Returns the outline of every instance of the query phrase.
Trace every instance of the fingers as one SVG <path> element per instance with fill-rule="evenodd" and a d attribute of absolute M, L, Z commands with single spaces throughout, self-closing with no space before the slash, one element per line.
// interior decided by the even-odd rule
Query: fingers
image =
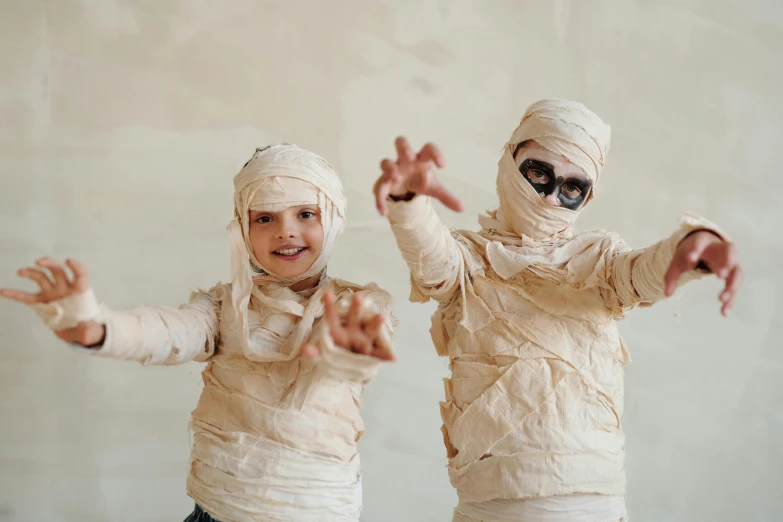
<path fill-rule="evenodd" d="M 727 316 L 729 312 L 733 307 L 735 298 L 744 277 L 744 273 L 740 266 L 736 266 L 730 273 L 726 280 L 726 286 L 719 298 L 722 303 L 722 307 L 721 312 L 723 316 Z"/>
<path fill-rule="evenodd" d="M 376 198 L 376 207 L 382 216 L 388 215 L 388 206 L 387 199 L 391 193 L 392 185 L 398 182 L 401 177 L 396 165 L 390 160 L 384 159 L 381 163 L 382 176 L 375 182 L 374 191 Z"/>
<path fill-rule="evenodd" d="M 14 289 L 0 289 L 0 296 L 19 302 L 26 304 L 33 304 L 41 302 L 41 298 L 40 294 L 34 294 Z"/>
<path fill-rule="evenodd" d="M 703 260 L 714 274 L 726 281 L 725 287 L 719 296 L 719 299 L 722 304 L 721 309 L 721 313 L 725 318 L 733 306 L 735 297 L 741 284 L 743 277 L 743 270 L 737 265 L 738 257 L 738 252 L 736 247 L 733 243 L 719 242 L 715 241 L 706 248 L 702 256 Z"/>
<path fill-rule="evenodd" d="M 692 236 L 693 240 L 689 243 L 689 247 L 686 251 L 684 256 L 686 269 L 688 270 L 695 268 L 699 262 L 699 261 L 703 259 L 703 254 L 706 248 L 713 242 L 711 234 L 701 234 L 697 233 Z"/>
<path fill-rule="evenodd" d="M 665 289 L 665 295 L 670 298 L 676 290 L 677 284 L 681 275 L 684 274 L 683 261 L 675 258 L 671 263 L 664 277 Z"/>
<path fill-rule="evenodd" d="M 713 273 L 722 279 L 726 280 L 737 264 L 738 258 L 737 246 L 732 243 L 721 242 L 711 243 L 705 250 L 703 254 L 702 259 L 707 265 Z"/>
<path fill-rule="evenodd" d="M 397 151 L 398 157 L 398 161 L 411 162 L 416 160 L 416 155 L 408 140 L 405 137 L 401 136 L 395 139 L 395 146 Z"/>
<path fill-rule="evenodd" d="M 395 361 L 396 358 L 393 352 L 382 345 L 379 341 L 379 335 L 381 328 L 385 322 L 385 317 L 381 314 L 377 314 L 364 324 L 364 334 L 370 342 L 372 346 L 372 351 L 368 354 L 374 357 L 382 360 L 391 361 Z"/>
<path fill-rule="evenodd" d="M 666 296 L 672 296 L 676 290 L 678 281 L 682 274 L 695 268 L 699 262 L 706 247 L 710 245 L 712 241 L 708 234 L 700 234 L 696 233 L 683 241 L 678 248 L 664 278 Z"/>
<path fill-rule="evenodd" d="M 50 292 L 53 288 L 53 283 L 44 271 L 36 268 L 23 268 L 18 271 L 18 276 L 30 279 L 37 283 L 42 293 L 43 292 Z"/>
<path fill-rule="evenodd" d="M 330 330 L 340 328 L 342 327 L 335 305 L 335 296 L 330 292 L 325 292 L 322 299 L 324 304 L 325 310 L 324 315 L 326 318 L 330 328 Z"/>
<path fill-rule="evenodd" d="M 74 275 L 72 286 L 77 292 L 84 292 L 88 290 L 90 286 L 87 276 L 87 271 L 85 266 L 79 262 L 74 260 L 68 259 L 65 264 L 70 268 Z"/>
<path fill-rule="evenodd" d="M 431 187 L 429 191 L 429 195 L 437 199 L 445 206 L 451 210 L 457 212 L 461 212 L 463 209 L 463 205 L 461 201 L 447 189 L 445 187 L 439 180 L 434 183 L 431 183 Z"/>
<path fill-rule="evenodd" d="M 36 261 L 36 265 L 49 269 L 54 280 L 54 289 L 59 293 L 65 293 L 70 286 L 70 281 L 61 263 L 51 258 L 45 257 Z"/>
<path fill-rule="evenodd" d="M 380 346 L 376 346 L 370 354 L 371 356 L 381 360 L 390 361 L 396 361 L 396 357 L 393 352 L 387 349 Z"/>
<path fill-rule="evenodd" d="M 430 195 L 434 195 L 422 190 L 416 190 L 416 183 L 421 186 L 430 186 L 431 170 L 431 162 L 441 169 L 445 164 L 444 158 L 438 147 L 432 143 L 427 143 L 417 155 L 408 140 L 401 136 L 394 141 L 398 157 L 397 163 L 385 158 L 381 163 L 381 169 L 383 173 L 374 186 L 374 192 L 376 199 L 376 207 L 382 216 L 388 216 L 388 206 L 387 199 L 393 190 L 403 190 L 402 184 L 405 171 L 409 177 L 406 182 L 413 182 L 407 187 L 413 192 L 418 192 Z M 447 207 L 456 211 L 461 211 L 463 207 L 460 201 L 439 184 L 433 184 L 432 189 L 437 191 L 437 198 Z M 418 177 L 418 182 L 414 181 Z"/>
<path fill-rule="evenodd" d="M 363 296 L 357 293 L 353 294 L 348 312 L 341 320 L 339 316 L 335 302 L 335 296 L 330 293 L 324 294 L 325 316 L 330 328 L 330 332 L 335 345 L 342 349 L 356 353 L 376 357 L 383 360 L 395 360 L 394 354 L 389 350 L 383 347 L 377 342 L 380 330 L 384 323 L 385 319 L 383 315 L 377 314 L 365 322 L 362 317 L 364 303 Z M 305 346 L 302 352 L 304 356 L 315 357 L 319 354 L 318 348 Z"/>
<path fill-rule="evenodd" d="M 352 297 L 346 325 L 349 330 L 356 330 L 360 329 L 361 323 L 361 315 L 363 302 L 360 294 L 354 293 Z"/>
<path fill-rule="evenodd" d="M 360 294 L 354 293 L 351 300 L 351 303 L 347 318 L 346 325 L 348 341 L 345 347 L 353 352 L 367 355 L 371 353 L 372 349 L 372 338 L 367 336 L 362 323 L 363 299 Z"/>
<path fill-rule="evenodd" d="M 336 344 L 343 346 L 347 341 L 347 336 L 345 330 L 342 325 L 338 312 L 336 308 L 335 299 L 334 295 L 330 292 L 326 292 L 323 297 L 325 312 L 324 314 L 328 323 L 330 333 Z"/>
<path fill-rule="evenodd" d="M 426 162 L 431 161 L 439 168 L 443 168 L 445 165 L 445 159 L 439 148 L 434 143 L 427 143 L 421 150 L 416 157 L 417 161 Z"/>
<path fill-rule="evenodd" d="M 437 178 L 431 170 L 427 170 L 416 174 L 410 182 L 411 191 L 424 195 L 430 196 L 436 198 L 448 208 L 459 213 L 463 210 L 463 203 L 447 189 Z"/>
<path fill-rule="evenodd" d="M 67 296 L 76 292 L 83 292 L 89 289 L 89 283 L 86 268 L 79 262 L 72 260 L 67 260 L 66 265 L 72 270 L 74 275 L 71 281 L 65 267 L 57 261 L 49 257 L 42 257 L 34 263 L 38 266 L 22 268 L 17 272 L 19 276 L 34 281 L 38 286 L 40 291 L 36 294 L 12 289 L 0 289 L 0 296 L 27 304 L 50 302 Z"/>
<path fill-rule="evenodd" d="M 384 316 L 380 314 L 377 314 L 365 323 L 363 330 L 364 335 L 373 340 L 377 339 L 379 334 L 380 329 L 384 322 Z"/>
<path fill-rule="evenodd" d="M 398 169 L 397 164 L 388 159 L 384 159 L 380 164 L 382 172 L 382 176 L 385 181 L 397 182 L 401 179 L 401 174 Z"/>
<path fill-rule="evenodd" d="M 390 361 L 396 360 L 394 353 L 379 342 L 379 334 L 382 327 L 385 322 L 385 317 L 381 314 L 377 314 L 370 319 L 362 324 L 359 329 L 351 330 L 350 335 L 352 342 L 351 350 L 356 353 L 367 355 L 383 360 Z"/>
<path fill-rule="evenodd" d="M 391 187 L 389 182 L 382 182 L 380 178 L 375 184 L 374 191 L 376 202 L 376 208 L 381 215 L 385 217 L 388 213 L 388 208 L 387 199 L 390 193 L 390 189 Z"/>

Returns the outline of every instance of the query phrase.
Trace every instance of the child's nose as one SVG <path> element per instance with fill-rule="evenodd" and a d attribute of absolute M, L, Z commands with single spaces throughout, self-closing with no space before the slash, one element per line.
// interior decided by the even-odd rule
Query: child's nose
<path fill-rule="evenodd" d="M 283 219 L 279 221 L 280 225 L 278 228 L 277 233 L 278 238 L 283 239 L 296 237 L 298 232 L 295 221 L 291 220 Z"/>
<path fill-rule="evenodd" d="M 543 197 L 544 201 L 549 205 L 554 206 L 559 206 L 560 202 L 555 193 L 550 194 Z"/>

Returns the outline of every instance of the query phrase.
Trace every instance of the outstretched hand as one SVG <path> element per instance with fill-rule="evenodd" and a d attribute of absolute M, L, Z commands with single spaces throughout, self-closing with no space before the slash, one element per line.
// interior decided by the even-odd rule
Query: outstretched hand
<path fill-rule="evenodd" d="M 392 361 L 396 359 L 393 353 L 379 343 L 380 330 L 385 320 L 383 315 L 377 314 L 368 320 L 362 322 L 362 312 L 363 300 L 361 295 L 355 293 L 352 298 L 350 308 L 346 317 L 341 320 L 338 313 L 334 295 L 328 292 L 323 295 L 325 310 L 325 318 L 328 323 L 330 333 L 335 345 L 345 350 L 374 357 L 383 360 Z M 302 348 L 302 353 L 305 357 L 314 358 L 320 354 L 319 348 L 312 343 L 308 343 Z"/>
<path fill-rule="evenodd" d="M 35 262 L 35 267 L 22 268 L 17 272 L 19 276 L 32 280 L 38 285 L 38 292 L 26 292 L 21 290 L 4 288 L 0 289 L 0 296 L 28 305 L 45 304 L 87 291 L 90 287 L 86 269 L 82 264 L 74 260 L 66 260 L 65 264 L 71 270 L 73 277 L 69 276 L 64 266 L 59 261 L 45 256 Z M 105 325 L 90 321 L 79 323 L 76 327 L 59 330 L 54 333 L 65 342 L 78 343 L 84 346 L 93 346 L 103 341 L 105 334 Z"/>
<path fill-rule="evenodd" d="M 732 307 L 743 278 L 743 272 L 738 262 L 737 246 L 730 242 L 725 241 L 711 232 L 703 230 L 693 233 L 686 237 L 678 246 L 673 259 L 664 278 L 666 296 L 672 296 L 676 290 L 678 280 L 683 273 L 694 269 L 701 265 L 705 266 L 714 274 L 725 281 L 725 287 L 718 297 L 722 304 L 721 311 L 722 315 L 726 316 Z"/>
<path fill-rule="evenodd" d="M 395 142 L 398 156 L 396 162 L 385 158 L 381 163 L 382 174 L 375 183 L 373 189 L 376 199 L 376 206 L 381 215 L 386 216 L 388 212 L 387 197 L 392 196 L 404 196 L 410 194 L 417 194 L 430 196 L 436 198 L 448 208 L 458 212 L 463 211 L 463 206 L 460 200 L 449 191 L 445 187 L 435 175 L 433 167 L 441 168 L 445 167 L 445 161 L 438 147 L 431 143 L 427 143 L 417 154 L 405 137 L 398 137 Z"/>

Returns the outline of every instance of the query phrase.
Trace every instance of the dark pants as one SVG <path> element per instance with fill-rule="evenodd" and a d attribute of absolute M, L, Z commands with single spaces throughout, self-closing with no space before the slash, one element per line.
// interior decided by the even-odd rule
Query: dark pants
<path fill-rule="evenodd" d="M 207 513 L 197 504 L 194 511 L 186 518 L 184 522 L 219 522 L 213 518 Z"/>

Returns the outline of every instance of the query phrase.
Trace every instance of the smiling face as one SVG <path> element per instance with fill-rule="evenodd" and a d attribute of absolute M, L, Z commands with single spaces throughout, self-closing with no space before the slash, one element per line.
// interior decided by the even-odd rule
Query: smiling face
<path fill-rule="evenodd" d="M 317 205 L 305 205 L 288 207 L 278 212 L 249 211 L 249 241 L 256 259 L 265 270 L 284 278 L 295 278 L 307 272 L 320 255 L 324 240 L 324 233 L 321 221 L 320 211 Z"/>
<path fill-rule="evenodd" d="M 592 182 L 588 177 L 579 167 L 568 161 L 565 157 L 551 152 L 532 140 L 520 144 L 515 153 L 514 157 L 520 172 L 528 182 L 547 204 L 557 207 L 561 207 L 576 211 L 581 209 L 588 198 L 592 189 Z"/>

